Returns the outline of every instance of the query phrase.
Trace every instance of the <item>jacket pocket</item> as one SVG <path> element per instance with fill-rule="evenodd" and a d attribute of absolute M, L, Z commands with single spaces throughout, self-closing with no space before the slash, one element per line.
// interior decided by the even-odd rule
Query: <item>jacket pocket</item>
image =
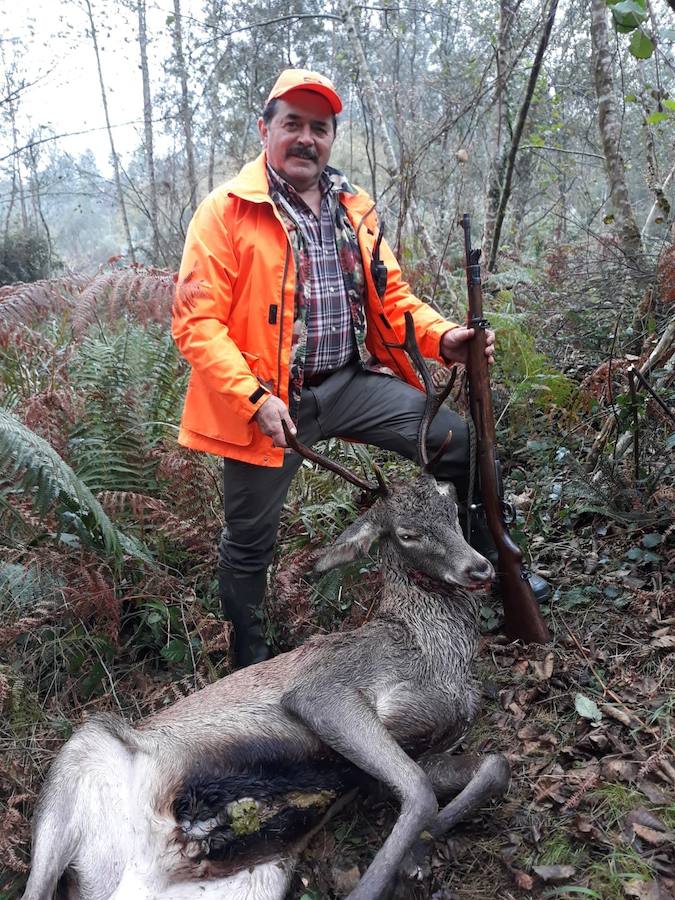
<path fill-rule="evenodd" d="M 253 426 L 234 414 L 225 397 L 209 388 L 193 371 L 188 385 L 183 412 L 182 425 L 192 432 L 239 446 L 248 446 L 253 440 Z"/>

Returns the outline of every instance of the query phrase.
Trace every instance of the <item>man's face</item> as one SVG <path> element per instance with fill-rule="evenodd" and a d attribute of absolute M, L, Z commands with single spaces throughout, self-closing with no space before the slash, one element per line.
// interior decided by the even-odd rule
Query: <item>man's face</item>
<path fill-rule="evenodd" d="M 335 137 L 331 107 L 327 100 L 315 92 L 299 89 L 279 99 L 274 115 L 267 126 L 260 118 L 258 125 L 269 165 L 300 193 L 315 188 L 328 161 Z"/>

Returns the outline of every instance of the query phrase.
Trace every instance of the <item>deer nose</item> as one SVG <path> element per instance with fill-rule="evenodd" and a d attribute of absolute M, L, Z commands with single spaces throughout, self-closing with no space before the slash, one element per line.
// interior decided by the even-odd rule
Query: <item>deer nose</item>
<path fill-rule="evenodd" d="M 471 565 L 467 567 L 466 573 L 469 580 L 475 582 L 490 582 L 494 577 L 494 569 L 491 563 L 486 558 L 478 556 Z"/>

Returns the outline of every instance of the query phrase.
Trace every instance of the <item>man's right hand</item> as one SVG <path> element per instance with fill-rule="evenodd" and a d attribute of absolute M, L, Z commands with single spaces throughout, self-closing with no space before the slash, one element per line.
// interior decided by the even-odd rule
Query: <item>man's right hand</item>
<path fill-rule="evenodd" d="M 284 448 L 288 447 L 282 425 L 282 421 L 286 422 L 290 431 L 295 434 L 296 428 L 290 416 L 289 410 L 282 400 L 275 396 L 270 394 L 257 411 L 253 417 L 253 421 L 257 424 L 261 432 L 271 438 L 274 446 Z"/>

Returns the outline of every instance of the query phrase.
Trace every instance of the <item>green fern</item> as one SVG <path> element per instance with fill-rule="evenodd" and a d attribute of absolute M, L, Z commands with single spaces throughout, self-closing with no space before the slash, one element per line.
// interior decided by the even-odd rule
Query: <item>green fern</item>
<path fill-rule="evenodd" d="M 0 567 L 0 609 L 3 619 L 11 611 L 23 615 L 31 613 L 41 604 L 53 600 L 63 588 L 62 581 L 50 573 L 39 567 L 35 564 L 23 565 L 19 563 L 6 563 Z"/>
<path fill-rule="evenodd" d="M 74 386 L 86 399 L 80 420 L 70 436 L 73 466 L 79 477 L 94 491 L 126 491 L 152 494 L 158 490 L 155 474 L 156 463 L 152 450 L 167 433 L 166 420 L 177 419 L 184 386 L 178 355 L 167 334 L 159 329 L 128 324 L 124 332 L 116 336 L 86 336 L 72 360 L 71 380 Z"/>
<path fill-rule="evenodd" d="M 125 535 L 114 526 L 91 491 L 49 444 L 8 412 L 0 408 L 0 471 L 6 481 L 13 483 L 23 496 L 29 499 L 34 510 L 44 520 L 51 510 L 56 515 L 61 535 L 76 536 L 82 543 L 108 555 L 121 567 L 124 553 L 148 563 L 152 562 L 149 552 L 141 543 Z"/>

